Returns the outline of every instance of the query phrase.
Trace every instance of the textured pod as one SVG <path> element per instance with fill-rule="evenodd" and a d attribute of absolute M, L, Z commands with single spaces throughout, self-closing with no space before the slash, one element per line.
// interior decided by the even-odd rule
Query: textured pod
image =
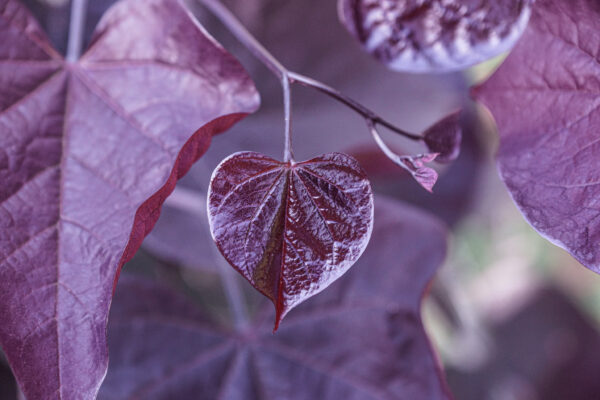
<path fill-rule="evenodd" d="M 413 72 L 444 72 L 462 69 L 484 61 L 511 49 L 525 29 L 531 12 L 530 7 L 531 0 L 501 0 L 497 1 L 481 0 L 339 0 L 339 11 L 342 22 L 350 32 L 373 56 L 394 70 Z"/>
<path fill-rule="evenodd" d="M 228 157 L 214 171 L 208 196 L 208 210 L 211 233 L 221 253 L 256 289 L 272 300 L 276 308 L 275 330 L 287 312 L 307 298 L 318 293 L 346 272 L 360 256 L 368 243 L 373 225 L 373 196 L 368 179 L 355 159 L 340 153 L 332 153 L 299 163 L 284 163 L 255 152 L 240 152 Z"/>

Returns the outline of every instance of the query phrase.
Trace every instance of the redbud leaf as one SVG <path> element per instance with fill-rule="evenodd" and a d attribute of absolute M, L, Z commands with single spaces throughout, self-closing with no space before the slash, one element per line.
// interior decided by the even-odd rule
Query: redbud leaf
<path fill-rule="evenodd" d="M 432 168 L 426 165 L 436 160 L 438 153 L 427 153 L 425 154 L 400 156 L 396 158 L 392 159 L 392 161 L 396 162 L 404 167 L 421 186 L 428 191 L 432 192 L 433 187 L 436 183 L 438 178 L 438 173 Z"/>
<path fill-rule="evenodd" d="M 369 57 L 360 57 L 362 51 L 348 36 L 341 24 L 330 24 L 336 17 L 336 6 L 324 6 L 323 0 L 284 1 L 278 0 L 254 0 L 250 1 L 228 0 L 224 1 L 266 48 L 273 52 L 286 66 L 319 79 L 352 96 L 401 128 L 418 133 L 437 118 L 461 106 L 464 83 L 460 74 L 431 76 L 400 74 L 384 70 Z M 196 164 L 180 185 L 205 195 L 212 170 L 228 155 L 241 150 L 255 151 L 277 158 L 282 156 L 283 144 L 281 101 L 281 87 L 265 67 L 241 49 L 234 53 L 243 59 L 262 95 L 261 112 L 243 120 L 224 135 L 215 138 L 208 153 Z M 320 154 L 369 146 L 374 143 L 362 119 L 354 115 L 345 107 L 313 90 L 298 88 L 294 93 L 294 153 L 298 159 L 309 159 Z M 206 217 L 179 210 L 167 203 L 155 228 L 144 242 L 145 249 L 166 260 L 193 269 L 214 270 L 214 264 L 209 263 L 205 255 L 213 251 L 203 238 L 209 236 Z M 402 184 L 406 196 L 414 197 L 417 204 L 430 203 L 443 196 L 443 192 L 460 193 L 461 181 L 471 179 L 480 169 L 473 167 L 454 171 L 455 163 L 447 167 L 452 170 L 439 179 L 434 189 L 435 196 L 415 187 L 412 179 L 390 180 L 388 188 L 400 193 Z M 230 49 L 235 50 L 240 46 L 215 19 L 206 14 L 205 26 Z M 457 197 L 448 208 L 442 200 L 434 212 L 446 213 L 450 220 L 464 215 L 456 209 L 469 207 L 469 202 L 460 203 Z M 387 160 L 381 151 L 377 150 L 377 157 Z M 393 164 L 393 170 L 402 173 L 403 169 Z M 199 208 L 205 211 L 205 203 L 200 201 Z M 199 13 L 206 12 L 205 8 L 198 6 Z M 352 60 L 352 68 L 347 68 L 348 60 Z M 389 135 L 383 128 L 382 134 Z"/>
<path fill-rule="evenodd" d="M 423 134 L 424 140 L 430 152 L 438 154 L 434 161 L 444 163 L 452 162 L 457 159 L 460 153 L 462 138 L 462 127 L 460 119 L 461 111 L 457 111 L 448 115 L 432 125 Z"/>
<path fill-rule="evenodd" d="M 356 158 L 367 173 L 375 193 L 381 194 L 413 204 L 434 214 L 450 225 L 454 225 L 458 222 L 471 210 L 480 180 L 481 172 L 485 169 L 487 157 L 482 144 L 479 139 L 480 133 L 485 129 L 478 117 L 470 112 L 463 112 L 461 127 L 461 150 L 459 156 L 441 172 L 433 195 L 417 188 L 412 177 L 386 157 L 382 157 L 380 149 L 373 144 L 367 143 L 350 147 L 344 151 Z"/>
<path fill-rule="evenodd" d="M 373 196 L 369 182 L 359 164 L 352 157 L 339 153 L 332 153 L 299 163 L 281 162 L 255 152 L 242 152 L 234 154 L 222 162 L 213 173 L 208 195 L 208 205 L 210 229 L 217 246 L 227 261 L 259 291 L 272 301 L 276 309 L 275 331 L 284 316 L 293 308 L 306 299 L 320 292 L 345 273 L 362 254 L 370 238 L 373 221 Z"/>
<path fill-rule="evenodd" d="M 417 72 L 443 72 L 463 69 L 496 56 L 512 48 L 526 27 L 530 14 L 530 0 L 475 1 L 455 0 L 435 0 L 429 1 L 407 0 L 339 0 L 339 14 L 342 22 L 348 30 L 363 46 L 369 53 L 392 69 L 400 71 Z"/>
<path fill-rule="evenodd" d="M 50 45 L 44 33 L 23 6 L 15 0 L 0 0 L 0 316 L 0 343 L 27 399 L 93 399 L 107 369 L 106 326 L 113 289 L 122 265 L 131 258 L 159 216 L 161 205 L 177 181 L 209 147 L 211 138 L 257 108 L 258 95 L 243 67 L 204 31 L 177 0 L 122 1 L 109 10 L 98 26 L 90 48 L 78 62 L 66 62 Z"/>
<path fill-rule="evenodd" d="M 426 130 L 423 135 L 424 141 L 430 152 L 425 154 L 400 156 L 392 158 L 393 161 L 399 164 L 408 171 L 419 184 L 428 191 L 432 192 L 434 186 L 437 182 L 439 174 L 432 168 L 426 165 L 434 161 L 445 163 L 453 161 L 459 156 L 462 138 L 462 132 L 461 125 L 459 121 L 460 112 L 455 112 L 441 119 Z"/>
<path fill-rule="evenodd" d="M 591 270 L 600 273 L 600 143 L 598 129 L 600 125 L 600 87 L 597 82 L 600 71 L 600 37 L 596 34 L 600 28 L 600 3 L 590 0 L 561 1 L 543 0 L 536 3 L 529 27 L 515 49 L 495 74 L 485 83 L 474 91 L 474 95 L 490 109 L 497 123 L 500 139 L 500 147 L 497 157 L 500 175 L 524 216 L 539 233 L 555 244 L 567 250 L 580 262 Z"/>
<path fill-rule="evenodd" d="M 216 327 L 199 308 L 190 301 L 157 284 L 137 279 L 122 279 L 117 290 L 109 327 L 111 365 L 98 399 L 196 399 L 201 392 L 203 398 L 237 400 L 274 399 L 300 400 L 309 399 L 336 400 L 392 399 L 437 400 L 450 398 L 442 373 L 425 333 L 420 316 L 421 300 L 430 281 L 444 259 L 446 246 L 446 231 L 436 219 L 417 209 L 377 197 L 373 238 L 364 254 L 352 269 L 323 292 L 300 305 L 291 313 L 274 336 L 271 332 L 270 309 L 265 308 L 251 319 L 247 327 L 239 331 Z"/>

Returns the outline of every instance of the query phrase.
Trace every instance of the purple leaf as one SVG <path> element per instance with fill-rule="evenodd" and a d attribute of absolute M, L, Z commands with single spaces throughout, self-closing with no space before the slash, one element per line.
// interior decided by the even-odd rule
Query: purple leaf
<path fill-rule="evenodd" d="M 151 400 L 168 398 L 184 400 L 196 399 L 201 392 L 204 398 L 220 398 L 229 400 L 280 399 L 292 400 L 309 399 L 337 400 L 390 399 L 435 400 L 450 398 L 444 380 L 421 323 L 420 304 L 426 288 L 445 256 L 446 230 L 434 219 L 421 211 L 378 197 L 375 214 L 376 222 L 371 243 L 355 267 L 321 294 L 301 304 L 286 320 L 276 335 L 272 335 L 268 309 L 257 315 L 245 330 L 233 332 L 216 328 L 188 301 L 154 284 L 124 279 L 119 284 L 110 323 L 111 367 L 99 396 L 100 400 L 134 398 Z"/>
<path fill-rule="evenodd" d="M 438 173 L 433 169 L 426 166 L 426 164 L 434 161 L 438 155 L 438 153 L 427 153 L 429 154 L 424 154 L 412 156 L 403 156 L 399 157 L 399 163 L 402 164 L 418 183 L 429 192 L 432 192 L 433 187 L 437 181 L 438 177 Z"/>
<path fill-rule="evenodd" d="M 443 72 L 463 69 L 496 56 L 512 48 L 526 27 L 530 14 L 530 0 L 503 0 L 499 1 L 465 0 L 433 0 L 429 1 L 409 0 L 338 0 L 340 19 L 352 35 L 376 58 L 394 70 L 413 72 Z"/>
<path fill-rule="evenodd" d="M 178 0 L 122 1 L 110 10 L 100 23 L 91 47 L 78 63 L 67 63 L 52 49 L 36 22 L 16 0 L 0 0 L 0 227 L 0 341 L 27 399 L 87 399 L 95 397 L 107 367 L 106 325 L 113 289 L 122 265 L 131 258 L 158 217 L 161 205 L 178 180 L 207 149 L 213 134 L 224 130 L 256 108 L 259 99 L 251 81 L 238 62 L 200 28 Z"/>
<path fill-rule="evenodd" d="M 446 163 L 451 162 L 457 159 L 460 153 L 462 138 L 462 128 L 460 118 L 462 110 L 451 114 L 443 118 L 427 129 L 423 134 L 425 142 L 430 152 L 439 154 L 434 160 L 441 163 Z"/>
<path fill-rule="evenodd" d="M 417 132 L 439 117 L 461 106 L 464 82 L 459 74 L 430 76 L 399 74 L 384 69 L 368 57 L 360 57 L 361 50 L 348 36 L 341 24 L 330 24 L 337 17 L 334 5 L 324 6 L 322 0 L 287 1 L 275 0 L 254 0 L 250 1 L 228 0 L 227 4 L 261 42 L 289 67 L 320 79 L 353 96 L 402 128 Z M 261 112 L 243 120 L 224 135 L 217 136 L 211 145 L 211 149 L 192 169 L 180 185 L 205 194 L 212 171 L 228 155 L 243 150 L 256 151 L 275 158 L 281 157 L 283 146 L 281 100 L 281 87 L 269 71 L 241 49 L 234 54 L 244 57 L 244 66 L 252 71 L 252 77 L 260 89 L 262 99 Z M 312 90 L 298 88 L 294 93 L 294 153 L 298 159 L 309 159 L 324 153 L 339 152 L 371 145 L 372 141 L 363 123 L 352 115 L 347 108 Z M 145 249 L 162 258 L 193 269 L 215 269 L 206 256 L 210 243 L 204 239 L 208 230 L 206 218 L 176 210 L 167 203 L 156 226 L 144 243 Z M 447 167 L 447 172 L 437 181 L 434 197 L 414 186 L 412 178 L 393 181 L 379 189 L 389 193 L 409 197 L 417 204 L 430 204 L 435 213 L 444 214 L 445 219 L 455 221 L 471 203 L 465 199 L 477 181 L 474 177 L 479 171 L 469 153 Z M 225 44 L 228 49 L 237 50 L 239 46 L 218 23 L 208 25 L 213 19 L 206 15 L 205 27 Z M 393 165 L 394 174 L 403 170 Z M 352 68 L 347 68 L 348 60 L 352 60 Z M 431 204 L 439 200 L 437 208 Z M 206 10 L 199 6 L 200 13 Z"/>
<path fill-rule="evenodd" d="M 414 179 L 402 169 L 386 157 L 382 157 L 380 149 L 375 145 L 368 143 L 351 147 L 344 151 L 357 159 L 366 172 L 376 194 L 384 194 L 393 198 L 411 203 L 436 215 L 450 225 L 456 224 L 471 208 L 479 182 L 479 178 L 487 163 L 487 156 L 479 139 L 480 133 L 485 129 L 478 117 L 470 112 L 465 112 L 462 123 L 462 136 L 460 156 L 442 171 L 435 187 L 435 196 L 416 188 Z"/>
<path fill-rule="evenodd" d="M 214 171 L 208 195 L 210 229 L 217 246 L 227 261 L 259 291 L 272 301 L 276 309 L 275 331 L 285 314 L 304 300 L 320 292 L 345 273 L 362 254 L 370 238 L 373 221 L 373 195 L 366 175 L 354 159 L 341 153 L 332 153 L 299 163 L 283 163 L 255 152 L 240 152 L 228 157 Z"/>
<path fill-rule="evenodd" d="M 552 242 L 567 250 L 580 262 L 595 272 L 600 273 L 600 169 L 600 144 L 598 130 L 600 123 L 598 78 L 600 74 L 598 49 L 600 45 L 600 3 L 590 0 L 562 1 L 544 0 L 536 3 L 529 28 L 513 52 L 490 80 L 474 91 L 474 96 L 489 107 L 496 120 L 500 136 L 500 148 L 498 154 L 499 171 L 513 198 L 525 217 L 538 232 Z"/>

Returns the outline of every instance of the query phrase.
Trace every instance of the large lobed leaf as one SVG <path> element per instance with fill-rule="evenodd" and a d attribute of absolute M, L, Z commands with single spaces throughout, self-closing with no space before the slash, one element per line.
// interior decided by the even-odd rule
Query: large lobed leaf
<path fill-rule="evenodd" d="M 227 128 L 258 106 L 258 96 L 252 83 L 240 64 L 198 26 L 178 0 L 124 0 L 111 9 L 99 24 L 90 48 L 77 63 L 68 63 L 53 50 L 36 22 L 16 0 L 0 0 L 0 316 L 0 341 L 27 399 L 94 399 L 107 368 L 106 325 L 113 289 L 122 265 L 132 256 L 158 217 L 161 205 L 178 180 L 207 149 L 212 135 Z"/>
<path fill-rule="evenodd" d="M 524 31 L 530 15 L 531 0 L 339 0 L 340 19 L 352 35 L 376 58 L 394 70 L 414 72 L 444 72 L 462 69 L 496 56 L 510 49 Z"/>
<path fill-rule="evenodd" d="M 111 367 L 99 397 L 103 400 L 144 399 L 197 399 L 200 392 L 205 399 L 250 400 L 256 399 L 321 400 L 389 399 L 434 400 L 451 398 L 425 334 L 420 316 L 420 303 L 426 287 L 444 259 L 446 244 L 446 231 L 437 220 L 418 210 L 380 197 L 376 202 L 373 240 L 357 264 L 324 292 L 298 306 L 275 335 L 271 334 L 269 305 L 259 313 L 245 330 L 235 332 L 217 329 L 193 303 L 153 284 L 124 279 L 118 287 L 110 323 Z"/>
<path fill-rule="evenodd" d="M 474 91 L 475 97 L 488 106 L 496 120 L 500 136 L 498 163 L 500 174 L 524 216 L 538 232 L 554 243 L 566 249 L 585 266 L 600 273 L 600 115 L 600 52 L 600 3 L 593 0 L 541 0 L 536 3 L 528 30 L 514 50 L 497 72 L 484 84 Z"/>
<path fill-rule="evenodd" d="M 342 153 L 331 153 L 303 162 L 281 162 L 255 152 L 240 152 L 227 157 L 214 171 L 208 195 L 208 208 L 211 233 L 220 251 L 233 267 L 259 291 L 272 300 L 276 308 L 275 331 L 285 315 L 304 300 L 320 292 L 345 273 L 362 254 L 370 239 L 373 223 L 373 196 L 368 179 L 356 160 Z"/>

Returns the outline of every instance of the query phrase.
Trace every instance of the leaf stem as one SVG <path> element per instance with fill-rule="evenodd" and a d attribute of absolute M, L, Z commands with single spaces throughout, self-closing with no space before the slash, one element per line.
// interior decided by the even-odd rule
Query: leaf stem
<path fill-rule="evenodd" d="M 213 254 L 212 258 L 216 265 L 227 301 L 232 314 L 234 324 L 238 331 L 243 330 L 248 324 L 248 315 L 242 293 L 239 283 L 229 265 L 218 251 L 215 246 L 212 246 Z M 203 193 L 196 191 L 177 187 L 166 200 L 164 204 L 169 206 L 198 216 L 202 218 L 206 218 L 206 204 L 207 200 Z"/>
<path fill-rule="evenodd" d="M 202 4 L 212 12 L 229 30 L 246 48 L 270 70 L 276 75 L 281 82 L 283 91 L 284 109 L 285 133 L 284 156 L 284 162 L 293 161 L 293 156 L 291 138 L 291 87 L 287 69 L 269 52 L 223 4 L 218 0 L 199 0 Z"/>
<path fill-rule="evenodd" d="M 291 128 L 291 86 L 290 81 L 287 72 L 282 79 L 282 83 L 284 99 L 284 109 L 285 131 L 284 155 L 283 162 L 294 162 L 293 155 L 292 147 Z"/>
<path fill-rule="evenodd" d="M 373 138 L 378 146 L 387 157 L 403 168 L 412 173 L 412 172 L 405 162 L 403 157 L 397 154 L 390 149 L 385 143 L 380 136 L 374 121 L 370 119 L 367 119 L 367 126 Z"/>
<path fill-rule="evenodd" d="M 69 30 L 66 59 L 69 62 L 76 62 L 79 58 L 81 54 L 83 39 L 86 16 L 87 0 L 72 0 L 71 4 L 71 8 Z"/>
<path fill-rule="evenodd" d="M 293 159 L 291 147 L 291 105 L 290 84 L 297 83 L 317 90 L 327 95 L 345 105 L 364 117 L 366 121 L 376 125 L 381 125 L 411 140 L 420 141 L 424 140 L 422 136 L 408 132 L 397 127 L 355 100 L 343 94 L 337 90 L 321 82 L 289 70 L 274 57 L 243 25 L 219 0 L 197 0 L 212 12 L 246 48 L 260 61 L 280 79 L 283 88 L 286 131 L 284 157 L 284 162 Z"/>
<path fill-rule="evenodd" d="M 309 77 L 291 71 L 287 74 L 293 82 L 297 82 L 304 86 L 315 89 L 323 93 L 344 104 L 359 114 L 363 116 L 366 120 L 371 122 L 376 125 L 378 124 L 384 126 L 394 132 L 412 140 L 418 141 L 423 140 L 422 136 L 404 131 L 381 117 L 373 111 L 369 109 L 355 100 L 347 96 L 335 89 L 323 83 Z"/>
<path fill-rule="evenodd" d="M 211 11 L 228 29 L 248 50 L 268 68 L 283 82 L 287 75 L 288 71 L 243 25 L 232 12 L 224 6 L 219 0 L 200 0 L 198 1 Z"/>

